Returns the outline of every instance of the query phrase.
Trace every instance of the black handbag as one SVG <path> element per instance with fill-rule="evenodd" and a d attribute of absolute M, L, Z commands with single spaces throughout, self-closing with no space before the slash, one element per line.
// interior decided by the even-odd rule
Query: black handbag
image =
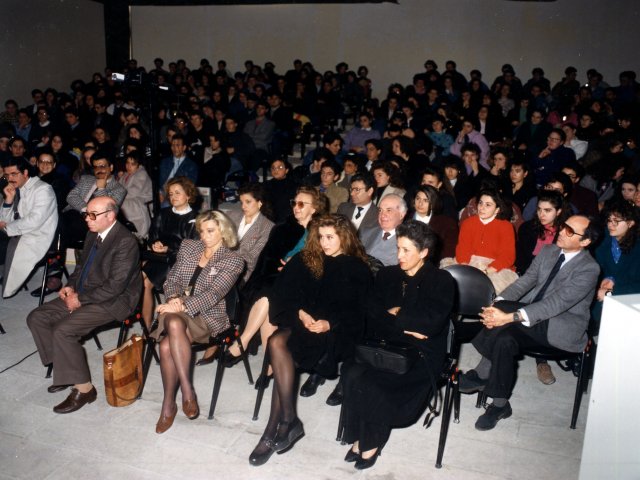
<path fill-rule="evenodd" d="M 357 363 L 369 365 L 379 371 L 401 375 L 407 373 L 416 361 L 423 355 L 417 347 L 404 343 L 390 342 L 383 340 L 367 340 L 362 344 L 356 345 L 355 352 L 355 360 Z"/>

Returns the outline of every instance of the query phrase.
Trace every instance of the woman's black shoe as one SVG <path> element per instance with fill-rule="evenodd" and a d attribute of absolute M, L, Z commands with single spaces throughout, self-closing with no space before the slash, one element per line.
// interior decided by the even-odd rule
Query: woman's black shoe
<path fill-rule="evenodd" d="M 235 356 L 228 351 L 226 351 L 225 354 L 224 359 L 224 363 L 225 367 L 229 368 L 232 367 L 238 363 L 242 360 L 242 355 Z"/>
<path fill-rule="evenodd" d="M 366 459 L 362 458 L 361 453 L 359 459 L 357 459 L 354 465 L 356 469 L 360 470 L 367 469 L 373 466 L 376 462 L 379 455 L 380 457 L 381 448 L 378 448 L 374 454 L 370 458 Z"/>
<path fill-rule="evenodd" d="M 208 356 L 205 356 L 201 359 L 197 361 L 195 365 L 197 366 L 201 366 L 206 365 L 213 363 L 215 359 L 219 356 L 219 351 L 217 348 L 216 351 L 212 354 Z"/>
<path fill-rule="evenodd" d="M 326 379 L 320 375 L 315 373 L 311 373 L 305 382 L 302 386 L 300 390 L 300 396 L 304 397 L 308 397 L 313 396 L 317 392 L 318 386 L 324 384 Z"/>
<path fill-rule="evenodd" d="M 361 458 L 359 451 L 358 453 L 357 453 L 352 450 L 354 449 L 349 449 L 344 459 L 344 461 L 349 463 L 354 462 Z"/>
<path fill-rule="evenodd" d="M 264 375 L 260 374 L 255 383 L 255 388 L 256 390 L 268 388 L 269 384 L 273 377 L 272 375 Z"/>
<path fill-rule="evenodd" d="M 250 455 L 249 460 L 251 465 L 255 466 L 259 466 L 265 464 L 269 459 L 275 451 L 273 447 L 273 440 L 262 436 L 259 443 Z"/>
<path fill-rule="evenodd" d="M 281 453 L 288 449 L 299 439 L 304 435 L 304 430 L 301 421 L 297 417 L 291 422 L 281 422 L 279 426 L 278 431 L 273 441 L 273 447 L 276 452 Z M 281 431 L 281 427 L 285 427 L 284 431 Z"/>

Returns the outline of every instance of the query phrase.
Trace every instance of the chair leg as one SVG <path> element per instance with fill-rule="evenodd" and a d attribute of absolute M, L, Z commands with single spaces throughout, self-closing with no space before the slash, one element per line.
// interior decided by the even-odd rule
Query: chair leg
<path fill-rule="evenodd" d="M 41 307 L 44 302 L 45 292 L 45 290 L 49 268 L 49 260 L 45 259 L 43 271 L 43 275 L 41 285 L 41 290 L 39 298 L 39 303 L 37 304 Z"/>
<path fill-rule="evenodd" d="M 256 398 L 252 420 L 255 421 L 258 419 L 258 415 L 260 410 L 261 404 L 263 398 L 265 386 L 265 382 L 261 382 L 259 386 L 258 392 Z M 268 349 L 265 351 L 263 363 L 261 371 L 261 375 L 264 379 L 267 374 L 270 361 L 269 356 Z"/>
<path fill-rule="evenodd" d="M 118 339 L 117 343 L 117 347 L 120 347 L 124 342 L 127 336 L 130 324 L 130 320 L 131 319 L 127 318 L 121 324 L 119 331 Z"/>
<path fill-rule="evenodd" d="M 343 441 L 344 425 L 344 400 L 341 405 L 339 419 L 336 441 L 340 441 L 342 443 L 340 444 L 345 444 L 344 439 Z"/>
<path fill-rule="evenodd" d="M 47 370 L 45 376 L 45 378 L 51 378 L 51 376 L 53 368 L 53 364 L 51 362 L 48 366 L 47 364 Z"/>
<path fill-rule="evenodd" d="M 149 370 L 152 357 L 157 355 L 155 348 L 156 343 L 154 339 L 150 338 L 147 336 L 145 348 L 143 352 L 144 357 L 143 366 L 143 379 L 139 394 L 137 398 L 140 399 L 142 395 L 146 382 Z"/>
<path fill-rule="evenodd" d="M 0 324 L 0 334 L 6 334 L 6 332 L 2 326 L 2 324 Z"/>
<path fill-rule="evenodd" d="M 221 347 L 221 351 L 217 361 L 217 366 L 215 375 L 210 407 L 209 412 L 208 418 L 209 420 L 213 419 L 218 397 L 225 368 L 224 363 L 225 352 L 226 352 L 228 348 L 226 343 L 223 343 Z"/>
<path fill-rule="evenodd" d="M 458 378 L 456 372 L 456 376 L 453 382 L 453 397 L 454 419 L 454 423 L 460 423 L 460 401 L 461 395 L 459 389 Z"/>
<path fill-rule="evenodd" d="M 442 406 L 443 410 L 437 455 L 435 467 L 440 469 L 442 466 L 442 462 L 450 421 L 451 412 L 453 405 L 452 393 L 455 398 L 456 391 L 452 392 L 453 380 L 455 373 L 452 373 L 447 380 L 444 400 Z"/>
<path fill-rule="evenodd" d="M 103 350 L 102 346 L 97 334 L 96 333 L 92 333 L 92 336 L 96 344 L 98 350 L 101 351 Z"/>
<path fill-rule="evenodd" d="M 581 403 L 582 395 L 584 394 L 583 387 L 583 381 L 586 385 L 585 377 L 586 370 L 586 361 L 587 353 L 583 352 L 580 358 L 579 375 L 577 381 L 576 390 L 574 399 L 574 403 L 570 427 L 571 429 L 575 429 Z"/>
<path fill-rule="evenodd" d="M 240 337 L 238 337 L 238 343 L 242 358 L 243 363 L 249 380 L 249 384 L 253 385 L 254 383 L 250 366 L 248 360 L 248 355 L 242 344 Z"/>

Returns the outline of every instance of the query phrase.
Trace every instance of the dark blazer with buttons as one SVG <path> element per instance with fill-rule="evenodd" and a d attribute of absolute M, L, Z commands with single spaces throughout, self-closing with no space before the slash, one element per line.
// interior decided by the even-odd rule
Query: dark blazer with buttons
<path fill-rule="evenodd" d="M 378 227 L 378 219 L 377 221 L 378 214 L 376 206 L 372 204 L 365 214 L 363 219 L 358 228 L 358 231 L 361 232 Z M 356 207 L 353 203 L 347 202 L 343 202 L 338 206 L 337 213 L 346 216 L 350 220 L 352 219 Z"/>
<path fill-rule="evenodd" d="M 236 253 L 221 245 L 205 266 L 196 281 L 192 294 L 187 297 L 183 297 L 186 312 L 193 317 L 199 315 L 206 323 L 213 337 L 230 326 L 230 322 L 226 310 L 225 296 L 234 285 L 244 269 L 244 262 Z M 197 267 L 204 250 L 204 244 L 199 240 L 184 239 L 180 247 L 176 262 L 169 273 L 163 287 L 166 297 L 182 297 Z"/>
<path fill-rule="evenodd" d="M 84 288 L 78 297 L 81 304 L 99 304 L 112 313 L 114 317 L 123 320 L 134 311 L 139 302 L 142 289 L 142 280 L 139 263 L 139 248 L 136 240 L 128 229 L 117 221 L 97 250 L 92 264 L 84 281 Z M 86 236 L 80 262 L 69 279 L 68 285 L 78 291 L 79 287 L 78 283 L 87 258 L 99 234 L 90 231 Z"/>
<path fill-rule="evenodd" d="M 587 331 L 590 315 L 590 305 L 593 299 L 600 269 L 598 264 L 587 250 L 583 250 L 564 264 L 547 289 L 542 299 L 523 308 L 532 326 L 548 319 L 547 339 L 552 346 L 571 352 L 583 351 L 587 341 Z M 520 301 L 527 303 L 531 302 L 544 285 L 561 252 L 560 248 L 555 245 L 548 245 L 543 247 L 523 276 L 522 276 L 500 294 L 505 300 Z"/>

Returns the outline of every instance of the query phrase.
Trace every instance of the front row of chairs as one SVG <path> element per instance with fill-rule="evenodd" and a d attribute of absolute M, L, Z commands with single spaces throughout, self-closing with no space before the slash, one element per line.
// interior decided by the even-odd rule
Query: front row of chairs
<path fill-rule="evenodd" d="M 460 411 L 460 393 L 458 389 L 458 358 L 461 344 L 470 342 L 482 327 L 478 314 L 484 306 L 490 305 L 495 300 L 495 290 L 487 276 L 475 268 L 464 265 L 454 265 L 447 268 L 456 282 L 456 293 L 455 306 L 451 318 L 451 330 L 448 356 L 441 374 L 441 381 L 445 386 L 439 442 L 435 466 L 441 469 L 452 411 L 455 423 L 459 423 Z M 239 340 L 240 306 L 238 291 L 235 286 L 226 297 L 227 312 L 232 324 L 230 328 L 210 339 L 208 345 L 194 344 L 191 349 L 195 352 L 213 346 L 219 347 L 208 419 L 213 419 L 225 368 L 224 364 L 225 354 L 234 341 Z M 561 365 L 560 361 L 574 362 L 577 367 L 575 371 L 577 378 L 570 428 L 575 429 L 580 407 L 582 395 L 587 392 L 593 339 L 589 331 L 589 341 L 583 352 L 573 353 L 551 348 L 528 349 L 523 351 L 523 355 L 557 362 L 565 370 L 569 369 Z M 159 362 L 155 341 L 151 336 L 138 310 L 121 323 L 118 339 L 118 347 L 125 341 L 130 327 L 136 322 L 140 322 L 145 340 L 145 347 L 143 353 L 143 382 L 138 399 L 142 395 L 152 358 Z M 252 419 L 257 420 L 265 388 L 266 381 L 259 386 Z M 242 359 L 250 385 L 254 383 L 247 352 L 240 342 Z M 268 352 L 265 353 L 261 374 L 266 375 L 269 364 Z M 476 404 L 477 409 L 485 404 L 487 398 L 479 392 Z M 341 410 L 337 440 L 342 441 L 343 413 Z M 94 331 L 92 335 L 99 349 L 103 349 Z M 0 334 L 4 332 L 0 325 Z"/>

